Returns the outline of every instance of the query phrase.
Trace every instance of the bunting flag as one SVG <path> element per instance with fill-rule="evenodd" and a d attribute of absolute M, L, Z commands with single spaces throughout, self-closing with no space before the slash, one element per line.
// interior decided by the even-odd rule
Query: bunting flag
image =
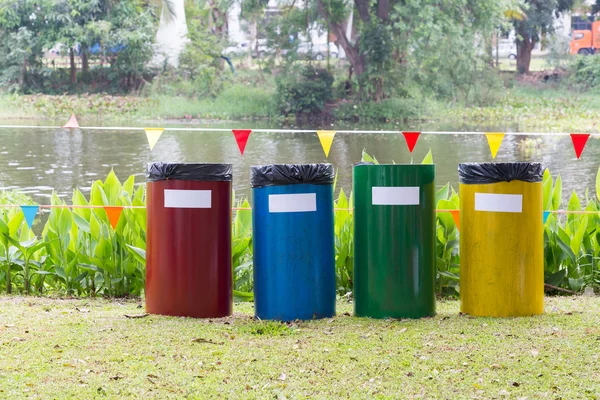
<path fill-rule="evenodd" d="M 580 157 L 583 151 L 588 139 L 590 135 L 591 134 L 577 133 L 573 133 L 569 136 L 571 136 L 572 141 L 575 151 L 578 160 Z"/>
<path fill-rule="evenodd" d="M 402 132 L 403 135 L 410 153 L 412 153 L 421 133 L 422 132 Z"/>
<path fill-rule="evenodd" d="M 74 114 L 73 113 L 67 123 L 62 127 L 64 128 L 79 128 L 79 126 L 76 118 Z"/>
<path fill-rule="evenodd" d="M 119 221 L 123 208 L 121 207 L 117 207 L 105 206 L 104 209 L 106 213 L 110 223 L 113 229 L 116 229 L 116 227 Z"/>
<path fill-rule="evenodd" d="M 456 225 L 458 230 L 460 230 L 460 211 L 458 210 L 451 210 L 450 212 Z"/>
<path fill-rule="evenodd" d="M 39 205 L 21 205 L 20 208 L 21 208 L 25 218 L 27 224 L 30 229 L 31 229 L 36 216 L 39 209 Z"/>
<path fill-rule="evenodd" d="M 543 224 L 545 224 L 546 223 L 549 216 L 551 212 L 549 211 L 544 211 L 543 214 Z"/>
<path fill-rule="evenodd" d="M 506 134 L 499 132 L 486 132 L 485 135 L 487 139 L 493 159 L 495 159 L 496 156 L 501 145 L 503 138 Z"/>
<path fill-rule="evenodd" d="M 232 131 L 239 148 L 241 155 L 243 155 L 247 142 L 252 131 L 253 130 L 240 130 L 234 129 Z"/>
<path fill-rule="evenodd" d="M 164 131 L 164 128 L 144 128 L 147 138 L 150 149 L 152 151 L 161 136 Z"/>
<path fill-rule="evenodd" d="M 318 136 L 326 157 L 328 157 L 336 131 L 322 130 L 320 131 L 316 131 Z"/>

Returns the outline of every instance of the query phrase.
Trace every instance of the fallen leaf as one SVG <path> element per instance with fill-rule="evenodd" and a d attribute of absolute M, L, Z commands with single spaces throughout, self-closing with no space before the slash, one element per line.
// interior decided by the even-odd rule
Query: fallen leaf
<path fill-rule="evenodd" d="M 225 343 L 223 342 L 217 342 L 210 340 L 202 338 L 195 338 L 191 340 L 191 342 L 196 343 L 206 343 L 210 344 L 221 345 Z"/>
<path fill-rule="evenodd" d="M 110 377 L 111 380 L 115 380 L 115 381 L 123 379 L 124 377 L 119 374 L 116 375 L 112 377 Z"/>
<path fill-rule="evenodd" d="M 513 382 L 512 385 L 514 387 L 519 387 L 520 385 L 521 384 L 517 382 Z"/>
<path fill-rule="evenodd" d="M 490 367 L 493 369 L 500 369 L 501 367 L 501 365 L 499 364 L 492 364 Z"/>
<path fill-rule="evenodd" d="M 143 318 L 149 316 L 149 314 L 147 313 L 143 314 L 125 314 L 125 317 L 128 318 L 134 319 L 137 318 Z"/>
<path fill-rule="evenodd" d="M 153 374 L 148 374 L 147 377 L 150 378 L 158 379 L 159 377 Z"/>

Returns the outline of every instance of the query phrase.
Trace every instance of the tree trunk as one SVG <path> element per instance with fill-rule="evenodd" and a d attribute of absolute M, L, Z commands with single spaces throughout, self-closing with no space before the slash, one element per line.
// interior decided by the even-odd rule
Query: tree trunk
<path fill-rule="evenodd" d="M 70 80 L 71 84 L 76 84 L 77 82 L 77 71 L 75 61 L 75 55 L 74 48 L 70 48 Z"/>
<path fill-rule="evenodd" d="M 517 39 L 517 72 L 520 74 L 528 74 L 530 70 L 531 55 L 536 41 L 521 29 L 517 29 L 517 32 L 520 39 Z"/>
<path fill-rule="evenodd" d="M 324 19 L 328 21 L 329 28 L 337 38 L 335 43 L 343 48 L 350 63 L 353 69 L 354 74 L 358 77 L 364 73 L 365 69 L 365 62 L 364 57 L 361 56 L 359 50 L 359 42 L 354 47 L 350 42 L 350 38 L 347 37 L 345 27 L 341 24 L 332 21 L 332 19 L 327 10 L 322 0 L 318 0 L 317 4 L 319 12 Z"/>
<path fill-rule="evenodd" d="M 89 61 L 87 51 L 88 51 L 87 47 L 82 46 L 81 51 L 82 74 L 83 78 L 87 78 L 89 73 Z"/>

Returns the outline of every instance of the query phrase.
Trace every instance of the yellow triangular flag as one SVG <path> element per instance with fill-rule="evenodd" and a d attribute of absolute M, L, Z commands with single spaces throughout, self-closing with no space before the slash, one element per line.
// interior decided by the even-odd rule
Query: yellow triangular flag
<path fill-rule="evenodd" d="M 500 147 L 504 136 L 506 134 L 499 132 L 486 132 L 485 135 L 488 141 L 488 142 L 492 156 L 494 160 Z"/>
<path fill-rule="evenodd" d="M 316 131 L 326 156 L 327 157 L 328 157 L 336 131 L 320 130 L 322 131 Z"/>
<path fill-rule="evenodd" d="M 147 138 L 150 149 L 152 151 L 157 142 L 164 131 L 164 128 L 144 128 Z"/>

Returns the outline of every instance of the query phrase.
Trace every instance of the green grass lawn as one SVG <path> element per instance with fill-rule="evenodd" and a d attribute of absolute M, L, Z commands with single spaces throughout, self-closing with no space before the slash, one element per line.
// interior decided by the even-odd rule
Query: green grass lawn
<path fill-rule="evenodd" d="M 290 324 L 254 321 L 252 304 L 236 304 L 233 318 L 202 320 L 156 316 L 132 319 L 124 315 L 144 313 L 138 301 L 66 300 L 40 298 L 2 297 L 0 301 L 0 398 L 198 398 L 412 398 L 600 398 L 600 299 L 592 297 L 546 298 L 546 312 L 543 316 L 509 319 L 474 318 L 459 315 L 459 302 L 453 301 L 439 302 L 437 317 L 420 320 L 371 320 L 351 317 L 352 304 L 338 301 L 338 318 Z"/>

